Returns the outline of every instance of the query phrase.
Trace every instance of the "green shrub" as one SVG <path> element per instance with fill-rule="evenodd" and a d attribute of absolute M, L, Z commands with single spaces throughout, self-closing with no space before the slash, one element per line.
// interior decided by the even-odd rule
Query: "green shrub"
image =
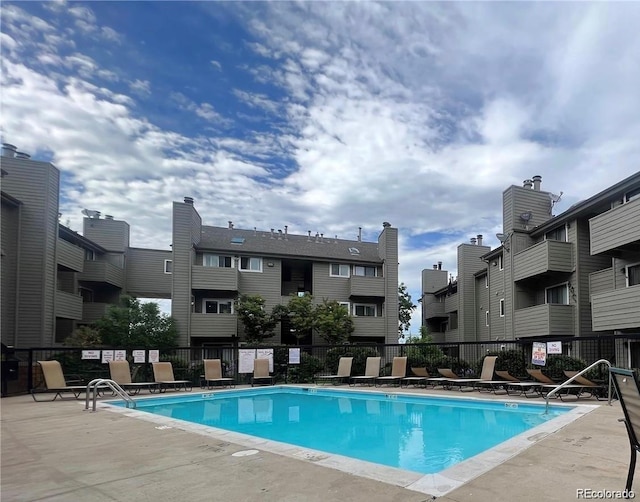
<path fill-rule="evenodd" d="M 558 355 L 548 355 L 546 361 L 546 365 L 541 368 L 546 375 L 555 380 L 565 380 L 566 376 L 564 375 L 563 370 L 574 371 L 579 371 L 583 369 L 587 366 L 583 360 L 569 356 L 557 354 Z"/>
<path fill-rule="evenodd" d="M 288 373 L 288 383 L 312 383 L 314 380 L 314 376 L 323 369 L 323 363 L 317 358 L 305 352 L 301 352 L 301 361 L 299 365 L 290 365 Z"/>

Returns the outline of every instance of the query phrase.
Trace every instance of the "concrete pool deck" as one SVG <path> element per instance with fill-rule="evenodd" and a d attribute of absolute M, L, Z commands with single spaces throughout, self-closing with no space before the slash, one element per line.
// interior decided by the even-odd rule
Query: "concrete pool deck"
<path fill-rule="evenodd" d="M 229 440 L 206 436 L 101 409 L 94 413 L 83 411 L 84 399 L 36 403 L 28 395 L 1 399 L 1 501 L 146 501 L 150 500 L 229 501 L 417 501 L 434 500 L 430 495 L 320 465 L 312 459 L 297 459 L 263 450 L 249 456 L 231 456 L 248 448 Z M 620 491 L 624 489 L 629 462 L 629 443 L 624 426 L 616 420 L 623 416 L 619 403 L 615 400 L 612 406 L 591 400 L 580 400 L 577 404 L 599 405 L 596 409 L 537 442 L 522 452 L 437 499 L 446 502 L 487 501 L 554 501 L 577 500 L 577 489 Z M 459 396 L 460 391 L 420 390 L 410 389 L 411 393 Z M 473 397 L 500 399 L 505 397 L 474 393 Z"/>

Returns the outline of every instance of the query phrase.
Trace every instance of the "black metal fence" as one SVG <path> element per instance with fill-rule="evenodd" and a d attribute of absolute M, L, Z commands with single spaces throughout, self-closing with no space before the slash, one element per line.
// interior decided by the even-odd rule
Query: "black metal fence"
<path fill-rule="evenodd" d="M 313 381 L 314 375 L 335 374 L 340 356 L 353 356 L 352 375 L 363 374 L 367 356 L 381 356 L 383 364 L 382 374 L 389 373 L 393 356 L 408 356 L 408 366 L 426 367 L 430 373 L 437 374 L 437 368 L 451 368 L 461 376 L 477 375 L 485 355 L 498 355 L 496 370 L 508 370 L 516 376 L 526 376 L 526 369 L 532 367 L 533 342 L 546 342 L 550 340 L 517 340 L 509 341 L 440 343 L 376 344 L 360 344 L 297 346 L 267 345 L 256 346 L 242 345 L 186 347 L 158 351 L 159 360 L 172 362 L 175 379 L 189 379 L 196 386 L 200 385 L 204 359 L 222 359 L 225 376 L 231 376 L 240 384 L 250 382 L 251 370 L 242 362 L 252 358 L 251 351 L 272 349 L 273 371 L 277 381 L 285 383 L 307 383 Z M 2 363 L 2 396 L 28 393 L 43 383 L 38 361 L 55 359 L 61 362 L 65 375 L 88 382 L 95 378 L 109 378 L 109 366 L 102 356 L 106 350 L 110 358 L 117 352 L 123 356 L 123 347 L 104 347 L 94 350 L 100 353 L 99 359 L 83 359 L 83 348 L 55 347 L 51 348 L 8 349 L 3 346 Z M 600 359 L 606 359 L 614 366 L 633 369 L 640 368 L 640 334 L 557 339 L 562 354 L 547 354 L 544 369 L 551 377 L 562 378 L 562 371 L 581 369 Z M 135 363 L 132 349 L 125 349 L 126 357 L 131 364 L 133 381 L 153 381 L 152 366 L 148 361 L 150 350 L 144 350 L 146 363 Z M 593 377 L 604 377 L 595 373 Z"/>

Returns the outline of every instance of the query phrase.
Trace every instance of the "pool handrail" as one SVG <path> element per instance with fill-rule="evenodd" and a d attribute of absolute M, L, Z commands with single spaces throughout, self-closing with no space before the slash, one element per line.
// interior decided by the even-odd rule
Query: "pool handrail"
<path fill-rule="evenodd" d="M 582 375 L 600 364 L 605 364 L 611 369 L 611 363 L 606 359 L 600 359 L 577 373 L 561 384 L 556 387 L 546 394 L 545 399 L 546 403 L 545 408 L 545 413 L 548 413 L 549 401 L 550 396 L 556 394 L 560 390 L 571 383 L 578 377 Z M 612 377 L 609 371 L 608 394 L 608 405 L 611 406 L 612 394 Z"/>

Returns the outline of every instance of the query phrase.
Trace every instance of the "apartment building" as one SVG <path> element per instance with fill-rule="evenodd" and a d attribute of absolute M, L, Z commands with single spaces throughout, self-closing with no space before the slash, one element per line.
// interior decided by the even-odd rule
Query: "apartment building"
<path fill-rule="evenodd" d="M 398 231 L 385 221 L 377 242 L 364 242 L 359 235 L 358 240 L 346 240 L 320 234 L 292 235 L 286 227 L 267 231 L 238 229 L 230 221 L 227 227 L 204 226 L 192 198 L 186 197 L 183 202 L 173 203 L 172 312 L 185 342 L 194 345 L 228 342 L 242 336 L 242 327 L 235 312 L 234 302 L 242 294 L 257 294 L 265 298 L 267 311 L 279 304 L 286 304 L 292 295 L 311 294 L 317 304 L 326 298 L 344 303 L 353 317 L 355 328 L 353 339 L 364 342 L 396 343 L 398 326 Z M 282 323 L 273 339 L 286 343 L 294 343 L 295 339 L 286 323 Z M 304 339 L 303 343 L 320 343 L 319 338 Z"/>
<path fill-rule="evenodd" d="M 640 172 L 628 178 L 554 216 L 553 208 L 560 196 L 541 189 L 542 177 L 536 176 L 519 186 L 512 186 L 503 191 L 503 231 L 497 235 L 502 245 L 492 250 L 482 244 L 482 235 L 458 247 L 458 275 L 454 280 L 439 264 L 422 271 L 422 321 L 437 341 L 487 341 L 549 337 L 553 338 L 612 334 L 618 332 L 640 334 Z"/>
<path fill-rule="evenodd" d="M 290 235 L 287 229 L 264 231 L 204 226 L 191 198 L 173 204 L 173 243 L 170 251 L 130 247 L 130 229 L 127 223 L 96 211 L 85 210 L 82 235 L 59 223 L 60 172 L 52 163 L 33 160 L 14 146 L 5 143 L 0 160 L 2 170 L 1 289 L 1 339 L 4 344 L 18 348 L 58 345 L 79 326 L 92 324 L 125 294 L 143 298 L 172 298 L 172 313 L 178 324 L 181 346 L 226 343 L 242 338 L 242 326 L 235 313 L 234 301 L 242 294 L 259 294 L 265 298 L 267 309 L 288 301 L 291 294 L 312 294 L 318 303 L 325 298 L 342 302 L 354 317 L 354 338 L 361 341 L 396 342 L 398 323 L 398 238 L 396 229 L 385 223 L 377 242 L 331 238 L 320 234 Z M 289 327 L 283 322 L 273 341 L 286 343 L 294 341 Z"/>

